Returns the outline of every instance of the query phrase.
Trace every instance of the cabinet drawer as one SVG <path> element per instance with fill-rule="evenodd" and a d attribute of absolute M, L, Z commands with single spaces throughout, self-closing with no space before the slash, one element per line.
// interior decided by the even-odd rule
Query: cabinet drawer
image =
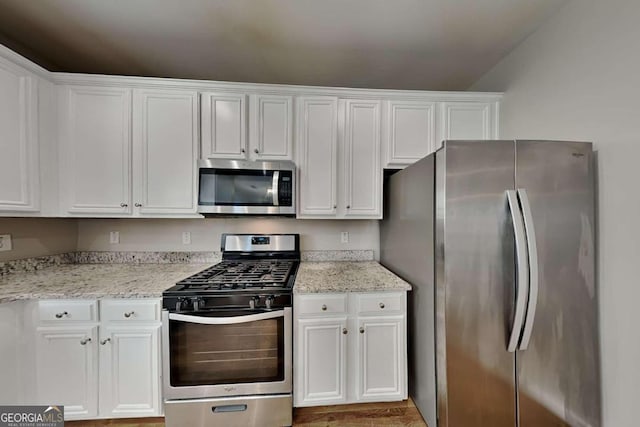
<path fill-rule="evenodd" d="M 140 321 L 160 321 L 160 301 L 155 299 L 151 300 L 139 299 L 141 300 L 101 300 L 101 320 L 106 321 L 121 321 L 125 322 Z"/>
<path fill-rule="evenodd" d="M 347 312 L 347 294 L 319 294 L 317 295 L 299 295 L 295 301 L 294 306 L 294 310 L 298 312 L 299 315 L 312 314 L 343 314 Z"/>
<path fill-rule="evenodd" d="M 97 321 L 97 302 L 93 300 L 57 300 L 53 301 L 38 301 L 38 317 L 40 322 L 92 322 Z"/>
<path fill-rule="evenodd" d="M 378 314 L 397 313 L 405 311 L 403 302 L 404 298 L 404 293 L 377 293 L 375 294 L 359 294 L 355 295 L 356 299 L 356 307 L 358 314 Z"/>

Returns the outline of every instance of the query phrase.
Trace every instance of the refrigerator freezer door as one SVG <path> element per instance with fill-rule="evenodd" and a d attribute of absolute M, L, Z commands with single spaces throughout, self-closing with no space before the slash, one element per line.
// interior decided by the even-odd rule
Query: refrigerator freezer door
<path fill-rule="evenodd" d="M 505 190 L 514 190 L 515 162 L 514 141 L 446 141 L 443 149 L 436 153 L 436 289 L 437 349 L 436 354 L 439 427 L 513 427 L 516 423 L 515 354 L 507 352 L 507 343 L 513 324 L 515 292 L 514 234 Z"/>
<path fill-rule="evenodd" d="M 594 255 L 595 248 L 594 215 L 594 175 L 591 143 L 516 141 L 516 187 L 527 191 L 536 235 L 539 279 L 537 305 L 528 348 L 517 353 L 517 366 L 520 427 L 559 426 L 580 426 L 599 427 L 601 422 L 597 295 L 595 284 Z"/>

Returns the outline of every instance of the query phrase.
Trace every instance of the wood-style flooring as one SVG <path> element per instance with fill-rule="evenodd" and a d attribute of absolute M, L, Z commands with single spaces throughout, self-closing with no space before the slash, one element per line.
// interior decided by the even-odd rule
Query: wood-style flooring
<path fill-rule="evenodd" d="M 403 426 L 416 427 L 428 427 L 419 413 L 412 400 L 398 402 L 360 404 L 298 408 L 294 409 L 293 427 L 375 427 L 379 426 L 390 427 L 399 427 Z M 83 421 L 69 421 L 64 424 L 68 427 L 97 427 L 108 426 L 131 427 L 164 427 L 164 418 L 140 418 L 138 419 L 118 419 Z"/>

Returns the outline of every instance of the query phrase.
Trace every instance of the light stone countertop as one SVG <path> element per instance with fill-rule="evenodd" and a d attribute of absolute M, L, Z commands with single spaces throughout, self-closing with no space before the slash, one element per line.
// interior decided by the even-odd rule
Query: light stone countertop
<path fill-rule="evenodd" d="M 214 264 L 208 263 L 129 264 L 124 263 L 76 264 L 51 265 L 35 271 L 17 272 L 0 276 L 0 303 L 30 299 L 55 299 L 142 298 L 159 298 L 164 290 L 172 286 L 177 282 Z M 356 261 L 304 262 L 300 264 L 293 293 L 363 292 L 376 291 L 410 290 L 411 286 L 375 261 Z"/>
<path fill-rule="evenodd" d="M 302 262 L 298 271 L 294 288 L 294 293 L 323 293 L 348 292 L 411 291 L 411 285 L 388 270 L 377 262 L 368 261 L 366 262 Z"/>
<path fill-rule="evenodd" d="M 53 266 L 32 272 L 15 273 L 0 277 L 0 303 L 26 299 L 58 299 L 69 298 L 86 299 L 109 298 L 159 298 L 164 290 L 172 286 L 178 281 L 198 272 L 213 264 L 183 264 L 70 264 Z"/>

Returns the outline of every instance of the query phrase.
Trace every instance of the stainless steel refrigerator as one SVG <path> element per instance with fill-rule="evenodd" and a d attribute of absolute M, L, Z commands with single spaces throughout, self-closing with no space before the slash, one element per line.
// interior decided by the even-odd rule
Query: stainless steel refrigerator
<path fill-rule="evenodd" d="M 430 427 L 492 427 L 601 426 L 600 372 L 597 295 L 595 280 L 595 218 L 594 155 L 590 142 L 518 141 L 444 141 L 442 149 L 385 179 L 385 215 L 380 227 L 381 263 L 414 285 L 409 297 L 409 393 Z"/>

